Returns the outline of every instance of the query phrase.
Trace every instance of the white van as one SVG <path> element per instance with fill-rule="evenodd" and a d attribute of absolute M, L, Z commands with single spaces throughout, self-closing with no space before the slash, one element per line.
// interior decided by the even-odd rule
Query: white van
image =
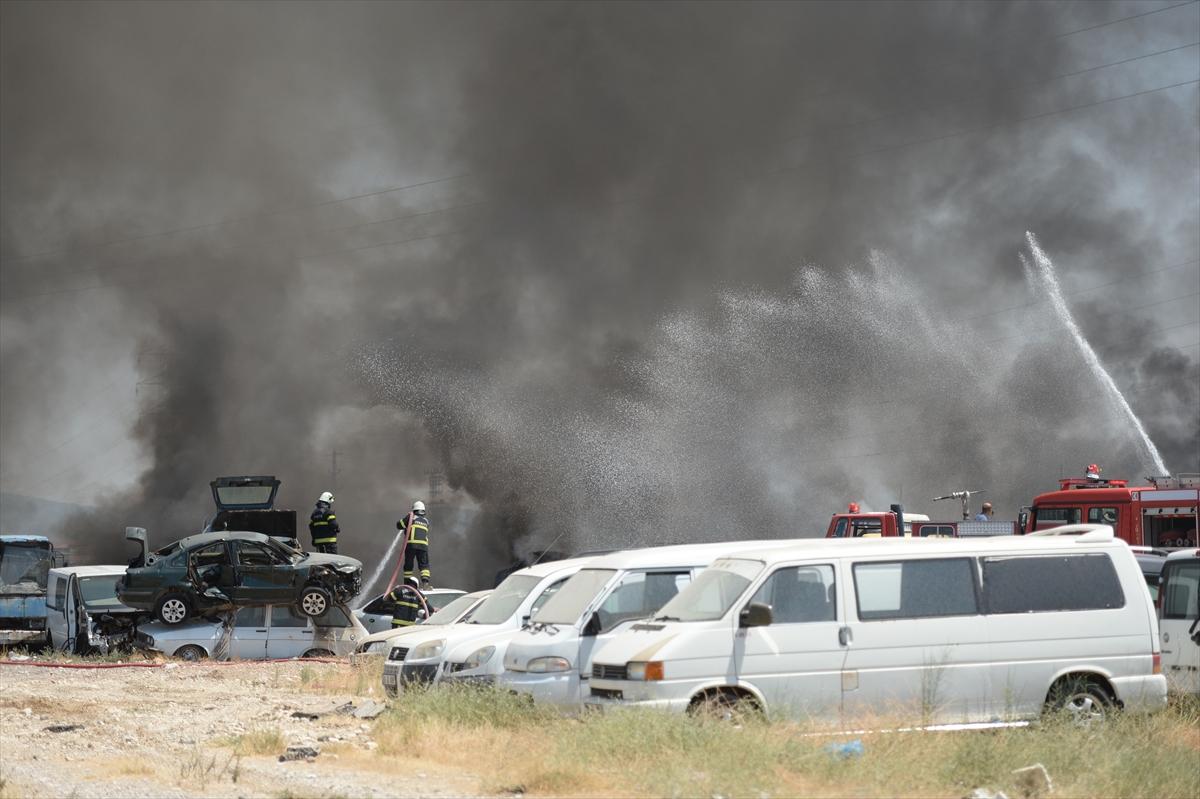
<path fill-rule="evenodd" d="M 83 654 L 96 650 L 106 653 L 121 646 L 131 644 L 137 623 L 146 613 L 124 605 L 117 599 L 115 591 L 116 581 L 126 574 L 126 566 L 97 565 L 50 569 L 47 582 L 47 628 L 52 648 Z"/>
<path fill-rule="evenodd" d="M 471 614 L 468 620 L 448 627 L 427 629 L 419 624 L 420 630 L 404 636 L 391 650 L 383 667 L 382 681 L 386 694 L 394 697 L 408 684 L 434 684 L 441 681 L 446 653 L 464 648 L 471 650 L 470 660 L 477 673 L 498 673 L 508 641 L 573 575 L 590 562 L 592 558 L 578 558 L 537 564 L 510 574 Z"/>
<path fill-rule="evenodd" d="M 1166 682 L 1161 672 L 1157 621 L 1146 585 L 1131 551 L 1104 525 L 1088 525 L 1083 535 L 968 539 L 894 539 L 806 542 L 785 550 L 744 551 L 717 561 L 648 623 L 634 625 L 595 656 L 587 705 L 638 704 L 683 711 L 710 703 L 732 708 L 745 701 L 771 715 L 840 720 L 861 713 L 893 713 L 931 723 L 986 722 L 1036 717 L 1048 702 L 1060 704 L 1085 722 L 1102 716 L 1114 702 L 1129 711 L 1148 712 L 1166 706 Z"/>
<path fill-rule="evenodd" d="M 669 546 L 619 552 L 596 559 L 568 581 L 540 611 L 537 618 L 509 641 L 500 681 L 506 688 L 531 696 L 535 702 L 578 707 L 586 691 L 593 654 L 637 622 L 648 620 L 718 557 L 746 547 L 780 548 L 795 544 L 795 540 L 766 540 Z M 447 660 L 462 665 L 455 674 L 471 674 L 463 662 L 468 654 L 461 649 L 448 655 Z"/>
<path fill-rule="evenodd" d="M 1159 622 L 1161 634 L 1161 650 L 1163 671 L 1172 692 L 1200 694 L 1200 549 L 1190 549 L 1172 552 L 1164 562 L 1159 589 Z"/>

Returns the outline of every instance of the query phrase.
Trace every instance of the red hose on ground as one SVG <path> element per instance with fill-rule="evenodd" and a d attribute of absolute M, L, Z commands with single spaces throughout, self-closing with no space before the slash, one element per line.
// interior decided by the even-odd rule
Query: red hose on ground
<path fill-rule="evenodd" d="M 139 668 L 162 668 L 168 663 L 56 663 L 48 662 L 0 660 L 0 665 L 80 669 Z M 183 666 L 225 666 L 259 664 L 297 662 L 342 663 L 349 662 L 338 659 L 322 658 L 291 658 L 283 659 L 252 661 L 194 662 L 178 663 Z"/>

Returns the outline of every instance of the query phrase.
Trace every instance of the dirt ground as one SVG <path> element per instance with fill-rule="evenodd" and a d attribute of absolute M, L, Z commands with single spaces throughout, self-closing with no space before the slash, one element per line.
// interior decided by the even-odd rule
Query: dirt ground
<path fill-rule="evenodd" d="M 311 711 L 350 701 L 352 696 L 302 691 L 301 662 L 220 665 L 172 663 L 156 668 L 65 669 L 4 664 L 0 673 L 0 797 L 456 797 L 481 795 L 479 774 L 440 770 L 432 764 L 375 755 L 371 721 L 330 714 L 313 720 L 292 716 L 296 711 Z M 278 755 L 238 754 L 231 742 L 239 736 L 253 740 L 279 733 L 287 746 L 308 746 L 321 751 L 317 758 L 279 763 Z M 317 664 L 324 675 L 328 669 L 349 670 L 350 666 Z"/>

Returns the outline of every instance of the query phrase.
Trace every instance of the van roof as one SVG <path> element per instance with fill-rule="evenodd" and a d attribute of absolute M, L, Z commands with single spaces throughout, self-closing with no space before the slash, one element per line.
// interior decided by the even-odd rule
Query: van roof
<path fill-rule="evenodd" d="M 87 566 L 81 566 L 57 568 L 51 569 L 49 573 L 55 575 L 67 576 L 71 575 L 84 576 L 119 576 L 125 574 L 126 570 L 126 566 L 114 565 L 91 565 Z"/>
<path fill-rule="evenodd" d="M 1090 549 L 1100 547 L 1111 549 L 1119 546 L 1127 550 L 1125 543 L 1119 539 L 1102 540 L 1083 540 L 1083 536 L 997 536 L 965 539 L 949 538 L 809 539 L 794 542 L 794 546 L 783 548 L 760 548 L 731 550 L 726 557 L 759 560 L 770 563 L 810 557 L 884 556 L 914 553 L 948 555 L 1028 552 L 1042 550 L 1062 550 L 1076 547 Z"/>
<path fill-rule="evenodd" d="M 534 576 L 540 578 L 551 575 L 561 570 L 573 567 L 579 568 L 596 559 L 588 557 L 543 562 L 512 573 Z"/>
<path fill-rule="evenodd" d="M 676 545 L 622 551 L 594 559 L 589 568 L 627 569 L 634 568 L 677 567 L 697 565 L 707 565 L 715 559 L 731 552 L 743 550 L 752 547 L 756 551 L 772 551 L 798 543 L 802 539 L 764 539 L 753 541 L 732 541 Z"/>

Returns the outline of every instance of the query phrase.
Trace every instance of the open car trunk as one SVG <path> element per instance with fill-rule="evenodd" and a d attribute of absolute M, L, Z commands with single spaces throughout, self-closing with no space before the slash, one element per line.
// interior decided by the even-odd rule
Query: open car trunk
<path fill-rule="evenodd" d="M 236 476 L 218 478 L 210 483 L 218 512 L 207 525 L 206 532 L 233 531 L 257 532 L 276 538 L 294 547 L 299 548 L 297 533 L 297 511 L 290 509 L 273 509 L 273 503 L 281 482 L 273 476 Z"/>

